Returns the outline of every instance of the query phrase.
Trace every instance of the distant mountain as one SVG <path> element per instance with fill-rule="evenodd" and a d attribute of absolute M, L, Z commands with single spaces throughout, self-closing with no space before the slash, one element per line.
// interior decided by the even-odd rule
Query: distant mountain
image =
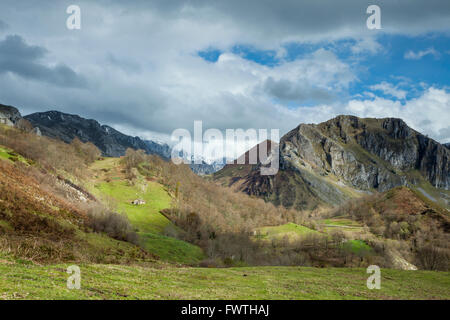
<path fill-rule="evenodd" d="M 449 149 L 450 149 L 450 143 L 445 143 L 444 146 Z"/>
<path fill-rule="evenodd" d="M 22 117 L 18 109 L 14 107 L 0 104 L 0 124 L 16 125 L 20 119 L 25 119 L 29 121 L 34 128 L 36 133 L 69 143 L 76 137 L 85 142 L 91 142 L 99 148 L 104 156 L 118 157 L 124 155 L 127 148 L 140 149 L 144 150 L 147 154 L 156 154 L 166 160 L 171 159 L 171 149 L 169 145 L 150 140 L 144 140 L 138 137 L 132 137 L 124 134 L 107 125 L 102 125 L 95 120 L 91 119 L 86 119 L 76 115 L 64 113 L 57 111 L 52 111 L 36 113 Z M 221 161 L 209 162 L 204 161 L 200 164 L 191 164 L 190 166 L 193 172 L 200 175 L 206 175 L 211 174 L 221 169 L 226 163 Z"/>
<path fill-rule="evenodd" d="M 171 149 L 167 144 L 163 143 L 156 142 L 151 140 L 144 140 L 145 143 L 151 151 L 151 152 L 148 153 L 156 154 L 167 160 L 171 158 Z"/>
<path fill-rule="evenodd" d="M 85 142 L 91 142 L 99 148 L 104 156 L 118 157 L 124 155 L 127 148 L 140 149 L 144 150 L 147 154 L 155 154 L 167 159 L 170 157 L 170 147 L 167 145 L 163 145 L 150 141 L 145 141 L 137 137 L 132 137 L 124 134 L 107 125 L 100 125 L 96 120 L 83 118 L 77 115 L 68 114 L 56 111 L 43 112 L 31 114 L 24 117 L 35 127 L 39 128 L 42 135 L 62 140 L 63 141 L 69 143 L 76 137 Z"/>
<path fill-rule="evenodd" d="M 220 170 L 224 167 L 226 163 L 226 159 L 224 158 L 223 160 L 219 160 L 208 163 L 206 161 L 202 161 L 202 163 L 201 164 L 197 164 L 193 163 L 189 165 L 192 171 L 198 175 L 207 175 L 212 174 Z"/>
<path fill-rule="evenodd" d="M 321 204 L 338 204 L 363 192 L 385 191 L 397 186 L 405 185 L 426 186 L 430 188 L 439 188 L 447 195 L 450 184 L 450 172 L 449 168 L 450 150 L 437 142 L 411 129 L 401 119 L 389 118 L 381 119 L 359 118 L 352 116 L 340 116 L 320 124 L 301 124 L 280 139 L 279 172 L 273 176 L 260 176 L 260 164 L 252 165 L 229 164 L 213 175 L 215 179 L 246 193 L 264 198 L 277 204 L 300 209 L 313 208 Z"/>

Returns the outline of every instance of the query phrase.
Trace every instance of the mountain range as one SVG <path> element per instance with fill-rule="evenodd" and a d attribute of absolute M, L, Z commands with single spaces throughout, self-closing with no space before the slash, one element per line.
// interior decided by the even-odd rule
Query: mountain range
<path fill-rule="evenodd" d="M 401 119 L 389 118 L 382 119 L 362 118 L 343 115 L 319 124 L 301 124 L 281 138 L 279 146 L 279 172 L 272 176 L 264 176 L 260 174 L 261 163 L 255 164 L 229 164 L 213 175 L 215 180 L 251 195 L 263 198 L 276 204 L 299 209 L 310 209 L 322 204 L 333 205 L 343 203 L 348 199 L 366 193 L 389 190 L 397 186 L 414 186 L 431 198 L 438 198 L 448 205 L 450 180 L 449 162 L 450 150 L 445 146 L 410 128 Z"/>
<path fill-rule="evenodd" d="M 126 135 L 107 125 L 102 125 L 94 119 L 86 119 L 79 116 L 55 111 L 49 111 L 30 114 L 23 117 L 27 120 L 44 135 L 53 138 L 59 139 L 65 142 L 70 143 L 74 138 L 78 138 L 83 142 L 91 142 L 98 147 L 104 156 L 115 157 L 124 155 L 127 148 L 140 149 L 144 150 L 147 154 L 156 154 L 165 159 L 170 159 L 170 148 L 167 144 L 162 145 L 152 141 L 147 141 L 140 138 Z"/>
<path fill-rule="evenodd" d="M 123 156 L 128 148 L 144 150 L 148 154 L 155 154 L 166 160 L 171 159 L 171 147 L 165 143 L 142 139 L 138 137 L 134 137 L 126 135 L 107 125 L 101 125 L 98 121 L 91 119 L 86 119 L 77 115 L 54 111 L 41 112 L 35 113 L 22 117 L 18 109 L 12 106 L 0 105 L 0 123 L 14 125 L 21 119 L 25 119 L 29 121 L 37 133 L 69 143 L 75 138 L 79 139 L 83 142 L 90 142 L 97 146 L 104 156 L 111 157 L 116 157 Z M 216 161 L 210 162 L 202 161 L 202 163 L 190 165 L 192 171 L 200 175 L 206 175 L 211 174 L 219 170 L 223 167 L 225 162 L 221 161 Z"/>
<path fill-rule="evenodd" d="M 190 164 L 191 170 L 200 175 L 213 174 L 213 180 L 247 194 L 262 198 L 275 204 L 298 209 L 311 209 L 321 205 L 337 205 L 364 193 L 383 192 L 398 186 L 414 187 L 431 199 L 441 202 L 448 207 L 450 196 L 449 144 L 441 144 L 409 127 L 403 120 L 394 118 L 374 119 L 343 115 L 319 124 L 301 124 L 283 136 L 279 143 L 269 142 L 268 152 L 279 151 L 279 172 L 274 175 L 261 175 L 260 170 L 263 165 L 258 156 L 256 164 L 249 164 L 249 154 L 250 150 L 230 164 L 212 163 Z M 91 142 L 98 147 L 104 156 L 115 157 L 124 155 L 127 148 L 141 149 L 150 154 L 156 154 L 166 160 L 170 159 L 171 149 L 168 145 L 126 135 L 107 125 L 102 125 L 95 120 L 56 111 L 49 111 L 30 114 L 22 118 L 29 120 L 37 133 L 69 143 L 76 137 L 85 142 Z M 0 122 L 13 124 L 22 119 L 19 111 L 15 107 L 0 105 Z M 253 148 L 259 153 L 259 144 Z"/>

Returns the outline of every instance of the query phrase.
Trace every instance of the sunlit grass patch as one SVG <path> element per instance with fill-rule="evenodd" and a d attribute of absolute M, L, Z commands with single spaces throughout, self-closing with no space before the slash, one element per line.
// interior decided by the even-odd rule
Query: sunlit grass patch
<path fill-rule="evenodd" d="M 162 260 L 188 264 L 192 264 L 200 262 L 204 257 L 203 251 L 199 247 L 178 239 L 166 236 L 168 230 L 173 236 L 182 231 L 175 226 L 170 220 L 160 213 L 160 211 L 171 207 L 171 198 L 164 186 L 154 181 L 148 181 L 139 176 L 137 178 L 133 185 L 121 174 L 121 169 L 119 159 L 115 158 L 108 158 L 96 162 L 92 168 L 102 173 L 106 176 L 105 181 L 96 181 L 93 192 L 101 199 L 108 202 L 108 198 L 113 200 L 117 206 L 117 211 L 126 214 L 130 222 L 139 234 L 142 245 L 147 251 L 156 255 Z M 136 205 L 131 203 L 135 200 L 143 200 L 145 204 Z"/>
<path fill-rule="evenodd" d="M 263 227 L 256 230 L 256 236 L 261 239 L 269 239 L 267 240 L 275 239 L 279 239 L 287 236 L 290 240 L 294 240 L 310 234 L 320 234 L 319 232 L 304 226 L 292 223 L 287 223 L 287 224 L 276 226 Z"/>

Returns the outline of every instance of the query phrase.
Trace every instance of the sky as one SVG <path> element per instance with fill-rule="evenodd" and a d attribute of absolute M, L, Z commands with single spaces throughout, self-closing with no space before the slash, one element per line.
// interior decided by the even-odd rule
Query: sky
<path fill-rule="evenodd" d="M 204 129 L 279 129 L 281 136 L 302 123 L 319 123 L 340 114 L 350 114 L 363 117 L 400 117 L 411 127 L 441 142 L 450 142 L 450 1 L 429 0 L 425 1 L 409 0 L 387 1 L 344 0 L 302 1 L 298 0 L 156 1 L 131 1 L 107 0 L 89 1 L 1 0 L 0 5 L 0 103 L 18 107 L 22 114 L 52 110 L 56 110 L 95 119 L 128 134 L 168 141 L 173 130 L 181 128 L 192 130 L 195 120 L 202 120 Z M 81 8 L 81 30 L 67 29 L 67 7 L 74 4 Z M 370 15 L 366 11 L 369 5 L 378 5 L 381 12 L 381 29 L 368 29 L 366 22 Z"/>

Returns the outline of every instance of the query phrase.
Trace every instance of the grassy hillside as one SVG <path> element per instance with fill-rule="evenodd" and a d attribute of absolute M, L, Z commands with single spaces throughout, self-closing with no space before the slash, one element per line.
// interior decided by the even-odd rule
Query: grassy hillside
<path fill-rule="evenodd" d="M 445 272 L 407 271 L 381 269 L 381 290 L 369 290 L 366 286 L 368 275 L 365 269 L 353 268 L 320 268 L 292 267 L 263 267 L 218 269 L 212 268 L 177 268 L 170 266 L 156 265 L 152 267 L 114 265 L 80 265 L 81 273 L 81 290 L 70 290 L 65 287 L 68 276 L 66 272 L 67 264 L 44 266 L 22 263 L 0 256 L 0 299 L 450 299 L 450 274 Z"/>
<path fill-rule="evenodd" d="M 442 231 L 449 226 L 446 214 L 420 192 L 401 188 L 344 206 L 326 217 L 315 216 L 313 212 L 286 210 L 219 186 L 194 175 L 188 168 L 180 167 L 153 157 L 144 157 L 145 163 L 138 161 L 136 166 L 126 166 L 122 160 L 131 160 L 136 154 L 124 159 L 110 158 L 99 160 L 96 149 L 80 143 L 66 145 L 12 130 L 0 138 L 9 146 L 0 148 L 0 299 L 411 299 L 449 299 L 449 272 L 409 272 L 382 268 L 382 290 L 369 291 L 366 287 L 367 275 L 364 268 L 330 268 L 336 266 L 366 267 L 369 263 L 389 267 L 384 248 L 391 243 L 397 257 L 412 258 L 423 246 L 410 247 L 408 241 L 417 239 L 427 245 L 429 241 L 448 243 Z M 66 289 L 66 267 L 73 264 L 80 265 L 82 274 L 82 290 Z M 134 241 L 126 237 L 131 228 L 139 234 L 142 247 L 121 240 Z M 320 266 L 328 268 L 290 267 L 262 267 L 262 265 L 287 265 Z M 233 268 L 204 268 L 182 267 L 179 265 L 228 266 Z M 146 204 L 132 205 L 132 200 L 142 199 Z M 440 254 L 446 254 L 445 248 L 435 245 Z M 350 235 L 366 236 L 370 230 L 370 239 L 363 239 Z M 347 235 L 338 235 L 336 229 Z M 128 219 L 115 213 L 125 214 Z"/>
<path fill-rule="evenodd" d="M 19 161 L 25 164 L 29 164 L 30 161 L 26 159 L 12 150 L 11 149 L 0 146 L 0 159 L 9 160 L 7 161 L 14 162 Z"/>
<path fill-rule="evenodd" d="M 359 255 L 367 253 L 370 253 L 373 249 L 363 241 L 361 240 L 347 240 L 343 245 L 344 250 L 347 250 L 355 254 Z"/>
<path fill-rule="evenodd" d="M 171 223 L 160 211 L 171 207 L 171 197 L 163 186 L 155 181 L 150 181 L 141 176 L 136 172 L 137 176 L 132 184 L 125 177 L 123 167 L 119 158 L 107 158 L 95 162 L 91 167 L 95 178 L 91 190 L 94 194 L 105 202 L 109 202 L 110 205 L 115 206 L 118 211 L 126 214 L 131 223 L 136 229 L 142 242 L 143 247 L 150 252 L 159 256 L 162 260 L 183 263 L 198 263 L 204 258 L 204 254 L 200 248 L 191 244 L 166 235 L 175 235 L 182 231 Z M 146 202 L 142 205 L 135 205 L 130 202 L 138 199 Z"/>
<path fill-rule="evenodd" d="M 357 235 L 358 234 L 364 234 L 365 231 L 361 224 L 347 216 L 348 217 L 339 217 L 323 219 L 318 220 L 318 224 L 322 231 L 329 233 L 338 230 L 343 232 L 347 234 Z"/>
<path fill-rule="evenodd" d="M 288 223 L 283 225 L 277 226 L 259 228 L 256 230 L 257 238 L 270 240 L 275 239 L 280 239 L 287 236 L 289 240 L 294 240 L 305 236 L 311 234 L 320 234 L 316 231 L 301 225 L 299 225 L 292 223 Z"/>
<path fill-rule="evenodd" d="M 11 162 L 0 159 L 0 252 L 7 252 L 21 258 L 42 263 L 65 261 L 78 261 L 100 263 L 127 263 L 131 261 L 152 259 L 151 255 L 130 243 L 116 240 L 103 234 L 93 232 L 87 226 L 88 219 L 86 215 L 52 190 L 48 181 L 44 187 L 37 179 L 51 179 L 52 176 L 45 176 L 37 171 L 33 171 L 33 167 L 18 166 Z M 58 184 L 57 180 L 50 180 L 54 187 Z"/>
<path fill-rule="evenodd" d="M 159 210 L 171 207 L 171 198 L 163 186 L 155 181 L 149 181 L 141 176 L 131 185 L 123 174 L 123 169 L 118 158 L 112 158 L 96 161 L 100 154 L 95 146 L 77 141 L 67 144 L 12 128 L 1 126 L 0 134 L 0 249 L 13 253 L 19 257 L 39 262 L 80 261 L 102 263 L 123 263 L 156 258 L 179 263 L 190 264 L 200 262 L 204 257 L 203 251 L 198 247 L 169 236 L 178 234 L 181 230 L 175 227 Z M 128 236 L 134 230 L 125 231 L 127 222 L 113 213 L 116 212 L 125 213 L 140 238 L 144 250 L 125 240 L 137 243 Z M 130 201 L 141 198 L 147 204 L 140 206 L 133 206 Z"/>

